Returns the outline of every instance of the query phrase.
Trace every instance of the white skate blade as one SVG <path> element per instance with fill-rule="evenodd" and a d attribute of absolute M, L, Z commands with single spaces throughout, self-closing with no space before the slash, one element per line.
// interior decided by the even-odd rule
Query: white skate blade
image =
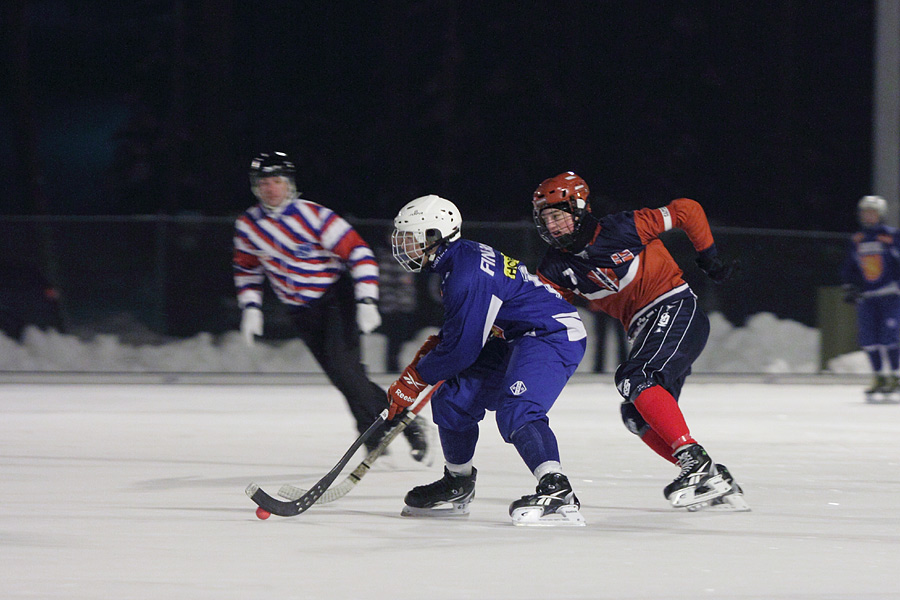
<path fill-rule="evenodd" d="M 893 404 L 900 403 L 900 393 L 896 393 L 874 392 L 876 393 L 865 394 L 866 403 L 873 404 Z"/>
<path fill-rule="evenodd" d="M 709 512 L 750 512 L 751 508 L 744 498 L 743 494 L 735 492 L 736 493 L 728 493 L 712 500 L 691 505 L 686 507 L 689 512 L 696 512 L 700 511 Z"/>
<path fill-rule="evenodd" d="M 716 474 L 705 481 L 702 484 L 706 491 L 697 493 L 698 486 L 694 486 L 674 492 L 668 498 L 672 506 L 676 508 L 682 508 L 708 501 L 723 496 L 732 490 L 732 486 L 724 480 L 721 474 Z"/>
<path fill-rule="evenodd" d="M 879 404 L 883 403 L 883 399 L 884 397 L 882 393 L 878 392 L 873 392 L 871 393 L 865 393 L 865 399 L 866 403 L 875 404 Z"/>
<path fill-rule="evenodd" d="M 514 525 L 519 526 L 585 526 L 586 522 L 575 505 L 566 505 L 561 507 L 554 512 L 547 515 L 543 515 L 543 508 L 539 506 L 530 506 L 517 508 L 512 513 L 511 518 Z"/>
<path fill-rule="evenodd" d="M 401 516 L 410 517 L 439 518 L 437 519 L 468 517 L 470 501 L 463 503 L 457 503 L 430 508 L 418 508 L 405 505 L 401 512 Z"/>

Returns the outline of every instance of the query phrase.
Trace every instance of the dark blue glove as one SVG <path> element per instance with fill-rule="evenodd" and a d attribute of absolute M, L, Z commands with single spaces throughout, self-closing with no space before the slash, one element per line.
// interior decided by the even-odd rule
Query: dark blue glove
<path fill-rule="evenodd" d="M 720 284 L 729 279 L 740 270 L 740 263 L 736 260 L 724 260 L 716 254 L 713 248 L 701 253 L 696 261 L 698 265 L 715 283 Z"/>

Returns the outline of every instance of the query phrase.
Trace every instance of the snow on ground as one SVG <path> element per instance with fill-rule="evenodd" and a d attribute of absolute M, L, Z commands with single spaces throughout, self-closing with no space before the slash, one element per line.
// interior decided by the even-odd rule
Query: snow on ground
<path fill-rule="evenodd" d="M 0 335 L 0 372 L 86 372 L 137 373 L 160 372 L 190 373 L 317 373 L 321 371 L 301 340 L 260 343 L 248 350 L 237 330 L 217 337 L 204 332 L 191 338 L 161 342 L 147 332 L 148 343 L 140 343 L 140 327 L 132 322 L 130 328 L 120 334 L 96 334 L 87 339 L 29 327 L 21 343 Z M 751 317 L 743 327 L 734 327 L 718 312 L 710 315 L 711 333 L 706 349 L 694 366 L 694 373 L 764 373 L 769 374 L 818 373 L 820 336 L 818 330 L 792 321 L 780 319 L 770 313 L 760 313 Z M 364 337 L 364 356 L 371 372 L 384 372 L 385 336 L 376 334 Z M 829 370 L 836 373 L 869 373 L 868 363 L 862 351 L 835 358 L 829 365 Z M 422 342 L 435 329 L 422 329 L 415 340 L 406 344 L 400 361 L 410 360 Z M 592 357 L 595 344 L 604 342 L 590 336 L 586 357 Z M 593 367 L 593 359 L 585 358 L 579 370 L 585 372 Z M 588 313 L 581 311 L 586 322 L 594 317 Z"/>
<path fill-rule="evenodd" d="M 896 569 L 900 558 L 900 406 L 863 404 L 860 385 L 819 385 L 688 382 L 681 402 L 692 430 L 716 460 L 727 464 L 744 488 L 752 513 L 689 513 L 668 507 L 661 490 L 678 472 L 627 432 L 618 418 L 618 399 L 606 375 L 600 383 L 571 382 L 550 415 L 561 446 L 564 466 L 577 489 L 588 525 L 582 528 L 522 528 L 508 523 L 507 505 L 536 485 L 512 447 L 502 443 L 490 416 L 484 421 L 476 460 L 479 476 L 471 517 L 455 521 L 400 518 L 404 492 L 440 476 L 440 463 L 426 469 L 412 462 L 402 438 L 393 445 L 389 465 L 377 465 L 346 498 L 293 517 L 259 521 L 243 488 L 254 480 L 273 493 L 285 481 L 307 486 L 329 470 L 355 436 L 348 410 L 336 391 L 328 385 L 0 385 L 0 446 L 4 484 L 0 515 L 0 579 L 5 599 L 288 599 L 637 599 L 882 600 L 898 598 Z"/>

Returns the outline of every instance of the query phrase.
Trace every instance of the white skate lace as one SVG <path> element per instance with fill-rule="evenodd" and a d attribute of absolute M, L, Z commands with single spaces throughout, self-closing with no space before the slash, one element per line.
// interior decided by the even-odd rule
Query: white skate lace
<path fill-rule="evenodd" d="M 674 481 L 680 481 L 689 475 L 691 471 L 699 462 L 695 460 L 692 455 L 687 452 L 679 458 L 679 463 L 681 467 L 681 471 Z"/>

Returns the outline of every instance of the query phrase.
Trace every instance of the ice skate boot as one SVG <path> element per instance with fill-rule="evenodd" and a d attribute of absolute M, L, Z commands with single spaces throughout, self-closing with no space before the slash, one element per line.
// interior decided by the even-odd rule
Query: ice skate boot
<path fill-rule="evenodd" d="M 877 374 L 874 378 L 871 386 L 864 391 L 866 403 L 881 403 L 884 399 L 886 391 L 888 387 L 888 379 L 885 375 Z"/>
<path fill-rule="evenodd" d="M 435 452 L 434 427 L 421 417 L 417 417 L 404 429 L 403 433 L 410 445 L 412 458 L 426 466 L 430 466 L 434 463 Z"/>
<path fill-rule="evenodd" d="M 716 469 L 722 476 L 725 482 L 732 486 L 731 490 L 723 495 L 708 501 L 687 506 L 687 510 L 692 512 L 696 511 L 705 510 L 719 512 L 744 512 L 752 510 L 744 498 L 741 486 L 735 482 L 727 467 L 721 464 L 716 464 Z"/>
<path fill-rule="evenodd" d="M 524 496 L 511 503 L 509 510 L 512 521 L 515 525 L 541 526 L 557 526 L 561 525 L 578 526 L 585 526 L 585 521 L 579 511 L 580 503 L 574 493 L 566 476 L 561 473 L 548 473 L 542 477 L 537 486 L 535 494 Z"/>
<path fill-rule="evenodd" d="M 892 374 L 888 376 L 887 375 L 885 384 L 881 391 L 882 395 L 882 402 L 896 403 L 900 401 L 900 379 L 896 374 Z"/>
<path fill-rule="evenodd" d="M 673 507 L 680 508 L 712 500 L 725 494 L 733 488 L 717 470 L 716 466 L 710 458 L 703 447 L 698 444 L 689 444 L 677 452 L 675 456 L 682 470 L 672 483 L 665 487 L 664 494 Z"/>
<path fill-rule="evenodd" d="M 473 467 L 470 476 L 456 475 L 450 472 L 445 465 L 443 477 L 437 481 L 430 484 L 415 487 L 406 494 L 405 501 L 406 505 L 401 512 L 402 516 L 448 517 L 465 516 L 469 515 L 469 505 L 474 497 L 477 470 Z"/>

